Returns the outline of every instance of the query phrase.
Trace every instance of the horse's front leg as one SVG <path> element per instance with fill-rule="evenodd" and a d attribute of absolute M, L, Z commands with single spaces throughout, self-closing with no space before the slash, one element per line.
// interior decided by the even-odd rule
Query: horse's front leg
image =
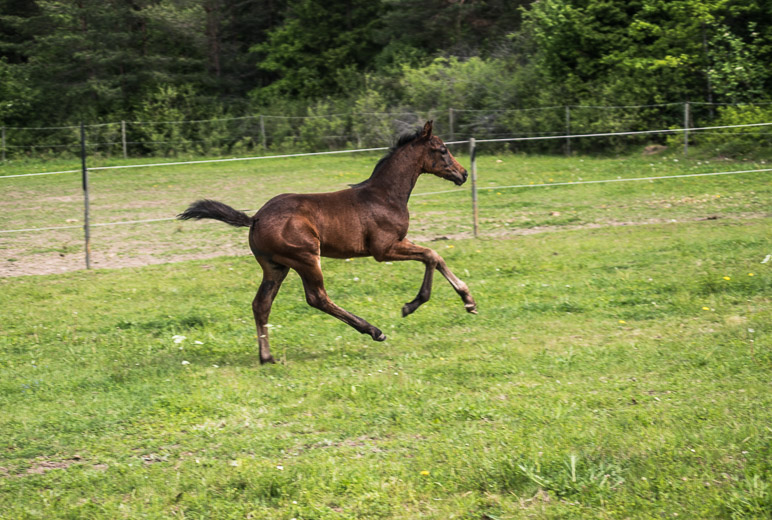
<path fill-rule="evenodd" d="M 417 295 L 414 299 L 403 306 L 402 311 L 403 317 L 412 313 L 421 305 L 430 300 L 434 270 L 438 269 L 448 281 L 462 299 L 466 310 L 471 313 L 477 314 L 476 304 L 466 284 L 452 273 L 441 256 L 434 250 L 414 244 L 407 239 L 403 239 L 375 257 L 378 261 L 391 260 L 395 261 L 414 260 L 423 262 L 426 268 L 422 284 Z"/>

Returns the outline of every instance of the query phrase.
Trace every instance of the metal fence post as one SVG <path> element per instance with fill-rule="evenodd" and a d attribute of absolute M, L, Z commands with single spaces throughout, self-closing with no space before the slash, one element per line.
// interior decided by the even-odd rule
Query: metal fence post
<path fill-rule="evenodd" d="M 689 128 L 690 108 L 690 104 L 687 100 L 684 105 L 684 156 L 688 155 L 688 142 L 689 134 L 688 130 Z"/>
<path fill-rule="evenodd" d="M 84 224 L 85 246 L 85 258 L 86 268 L 90 270 L 90 247 L 89 206 L 89 196 L 88 173 L 86 162 L 86 148 L 85 127 L 82 121 L 80 126 L 81 142 L 82 181 L 82 185 L 84 194 Z"/>
<path fill-rule="evenodd" d="M 127 159 L 127 149 L 126 128 L 126 124 L 124 120 L 122 120 L 121 123 L 122 145 L 124 159 Z"/>
<path fill-rule="evenodd" d="M 473 220 L 473 233 L 475 238 L 477 238 L 479 229 L 478 200 L 476 183 L 477 185 L 476 158 L 476 152 L 475 139 L 471 137 L 469 141 L 470 157 L 470 170 L 471 184 L 472 198 Z"/>
<path fill-rule="evenodd" d="M 565 114 L 566 140 L 566 145 L 565 152 L 567 156 L 571 156 L 571 138 L 569 137 L 571 133 L 570 106 L 565 106 Z"/>

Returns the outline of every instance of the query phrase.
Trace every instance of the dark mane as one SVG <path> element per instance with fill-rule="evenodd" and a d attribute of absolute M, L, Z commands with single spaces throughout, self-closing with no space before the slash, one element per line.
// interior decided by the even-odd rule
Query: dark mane
<path fill-rule="evenodd" d="M 396 142 L 381 159 L 377 162 L 371 175 L 369 178 L 359 183 L 348 185 L 352 188 L 360 187 L 368 183 L 379 170 L 393 155 L 397 150 L 404 146 L 417 140 L 422 135 L 422 129 L 418 128 L 415 132 L 409 133 L 404 133 L 399 136 Z"/>

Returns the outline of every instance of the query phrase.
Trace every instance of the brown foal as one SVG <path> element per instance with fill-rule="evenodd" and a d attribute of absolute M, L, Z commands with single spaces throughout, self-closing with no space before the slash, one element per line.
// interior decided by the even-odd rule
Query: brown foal
<path fill-rule="evenodd" d="M 269 346 L 267 324 L 272 304 L 290 268 L 296 271 L 302 280 L 308 304 L 337 318 L 377 341 L 387 339 L 382 331 L 361 318 L 341 308 L 331 301 L 324 287 L 320 257 L 345 258 L 373 256 L 377 261 L 417 260 L 425 263 L 425 274 L 418 295 L 402 307 L 402 315 L 407 317 L 430 298 L 434 270 L 438 269 L 460 296 L 468 313 L 477 313 L 476 304 L 466 284 L 452 273 L 441 256 L 431 249 L 413 244 L 405 238 L 409 224 L 408 199 L 421 173 L 431 173 L 460 185 L 467 180 L 467 172 L 451 154 L 439 137 L 432 135 L 432 122 L 428 121 L 416 134 L 403 136 L 385 157 L 378 162 L 370 178 L 348 189 L 330 193 L 302 194 L 282 194 L 271 199 L 252 217 L 216 201 L 200 199 L 177 217 L 184 220 L 208 218 L 219 220 L 234 226 L 250 227 L 249 245 L 263 272 L 263 278 L 252 304 L 257 331 L 261 363 L 274 363 Z"/>

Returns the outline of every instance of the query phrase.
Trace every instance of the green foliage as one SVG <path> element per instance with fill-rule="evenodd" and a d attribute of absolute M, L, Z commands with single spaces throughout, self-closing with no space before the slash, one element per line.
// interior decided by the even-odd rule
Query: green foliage
<path fill-rule="evenodd" d="M 390 122 L 390 118 L 383 115 L 389 108 L 383 95 L 377 90 L 369 88 L 361 91 L 355 101 L 353 109 L 355 113 L 362 114 L 352 121 L 352 131 L 356 139 L 355 146 L 360 147 L 377 147 L 390 142 L 397 131 Z"/>
<path fill-rule="evenodd" d="M 268 121 L 265 134 L 255 123 L 212 123 L 175 128 L 142 128 L 129 136 L 131 154 L 228 153 L 269 149 L 287 151 L 292 143 L 317 151 L 344 143 L 386 144 L 384 137 L 397 126 L 413 125 L 420 116 L 352 119 L 352 113 L 411 113 L 438 119 L 440 132 L 454 108 L 454 136 L 492 137 L 580 132 L 603 132 L 674 127 L 683 119 L 666 107 L 644 107 L 628 112 L 575 110 L 567 122 L 562 107 L 686 103 L 757 103 L 771 100 L 772 79 L 772 3 L 759 1 L 695 0 L 555 0 L 379 1 L 260 0 L 46 1 L 0 0 L 0 123 L 8 127 L 53 126 L 133 120 L 157 122 L 164 117 L 198 120 L 260 113 L 288 117 L 342 115 L 323 121 Z M 10 138 L 8 154 L 71 154 L 74 144 L 69 132 L 17 133 Z M 644 140 L 627 139 L 623 141 L 584 141 L 570 145 L 573 152 L 619 151 Z M 516 150 L 568 152 L 568 143 L 517 145 Z M 97 136 L 103 143 L 117 143 L 114 126 Z M 107 155 L 120 153 L 120 146 L 100 144 L 94 148 Z"/>
<path fill-rule="evenodd" d="M 732 33 L 728 27 L 718 26 L 715 30 L 715 35 L 709 43 L 709 49 L 708 53 L 711 63 L 708 74 L 713 90 L 717 95 L 734 103 L 749 102 L 762 97 L 765 93 L 764 82 L 767 76 L 767 67 L 760 54 L 763 48 L 763 41 L 755 22 L 750 22 L 748 28 L 751 38 L 751 42 L 747 43 L 738 35 Z"/>
<path fill-rule="evenodd" d="M 764 100 L 772 78 L 764 68 L 764 53 L 768 52 L 768 36 L 753 24 L 744 29 L 741 24 L 751 12 L 758 13 L 761 7 L 754 2 L 739 11 L 722 1 L 705 2 L 690 0 L 663 2 L 658 0 L 589 2 L 574 0 L 547 0 L 533 5 L 525 14 L 524 32 L 533 40 L 532 58 L 547 76 L 548 92 L 554 103 L 561 98 L 571 104 L 641 104 L 693 100 L 735 102 L 751 99 Z"/>
<path fill-rule="evenodd" d="M 4 125 L 19 120 L 29 112 L 30 108 L 34 105 L 36 94 L 35 90 L 31 83 L 28 69 L 20 67 L 13 67 L 4 59 L 0 57 L 0 123 Z"/>
<path fill-rule="evenodd" d="M 194 93 L 192 85 L 185 85 L 179 88 L 171 85 L 161 85 L 154 91 L 148 93 L 136 113 L 136 117 L 142 122 L 135 131 L 139 141 L 151 143 L 151 154 L 164 156 L 173 155 L 176 150 L 185 150 L 188 139 L 184 133 L 185 119 L 192 119 L 191 103 Z"/>
<path fill-rule="evenodd" d="M 465 109 L 492 108 L 498 106 L 507 106 L 513 104 L 516 94 L 512 84 L 512 75 L 505 63 L 499 60 L 484 60 L 476 57 L 465 60 L 450 58 L 438 58 L 425 67 L 403 69 L 402 88 L 404 92 L 404 102 L 409 106 L 422 110 L 438 109 L 443 112 L 452 107 Z"/>
<path fill-rule="evenodd" d="M 506 35 L 519 28 L 522 9 L 532 4 L 532 0 L 468 0 L 461 2 L 451 2 L 440 0 L 384 0 L 383 26 L 378 37 L 380 42 L 387 45 L 386 54 L 392 54 L 394 49 L 416 49 L 424 52 L 427 56 L 448 54 L 467 57 L 478 54 L 488 57 L 500 53 L 506 40 Z"/>
<path fill-rule="evenodd" d="M 353 2 L 306 0 L 289 0 L 286 21 L 269 33 L 267 41 L 251 48 L 259 57 L 259 67 L 276 75 L 276 79 L 268 86 L 253 92 L 253 96 L 259 103 L 264 104 L 277 97 L 318 98 L 327 95 L 339 95 L 350 87 L 350 77 L 358 71 L 365 69 L 377 53 L 378 47 L 371 38 L 379 23 L 380 3 L 364 0 Z"/>
<path fill-rule="evenodd" d="M 758 126 L 760 127 L 719 129 L 703 135 L 697 134 L 696 139 L 700 149 L 706 154 L 735 157 L 758 156 L 765 156 L 772 147 L 772 130 L 767 126 Z M 772 104 L 759 106 L 749 105 L 727 106 L 718 108 L 716 119 L 712 122 L 717 126 L 724 126 L 767 123 L 772 122 Z"/>
<path fill-rule="evenodd" d="M 301 149 L 339 149 L 345 145 L 345 119 L 339 114 L 332 112 L 331 107 L 328 103 L 320 102 L 313 107 L 309 107 L 308 118 L 304 120 L 299 130 L 299 144 Z"/>

